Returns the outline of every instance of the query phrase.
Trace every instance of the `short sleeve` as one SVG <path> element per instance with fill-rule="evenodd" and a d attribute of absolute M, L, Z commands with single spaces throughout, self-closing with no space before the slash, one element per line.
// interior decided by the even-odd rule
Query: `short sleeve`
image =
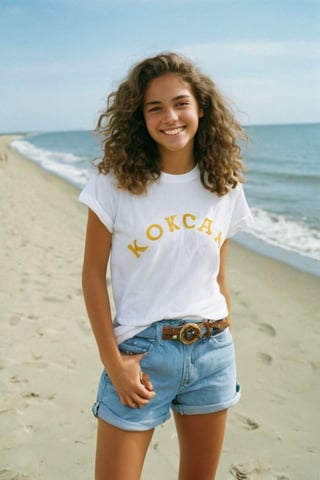
<path fill-rule="evenodd" d="M 110 174 L 106 175 L 95 172 L 91 174 L 91 175 L 87 184 L 79 195 L 79 201 L 87 206 L 92 210 L 111 233 L 113 232 L 117 207 L 117 197 L 118 190 L 115 185 L 114 177 Z"/>
<path fill-rule="evenodd" d="M 253 223 L 253 219 L 252 214 L 248 205 L 245 195 L 242 184 L 238 184 L 238 185 L 234 191 L 234 202 L 233 207 L 232 214 L 227 235 L 227 238 L 229 238 L 239 231 L 248 228 Z"/>

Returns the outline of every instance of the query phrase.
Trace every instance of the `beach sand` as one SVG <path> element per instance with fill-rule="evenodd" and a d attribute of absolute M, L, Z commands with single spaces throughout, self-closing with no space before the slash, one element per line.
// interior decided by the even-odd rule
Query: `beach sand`
<path fill-rule="evenodd" d="M 81 288 L 81 269 L 86 218 L 86 208 L 77 202 L 78 190 L 56 177 L 46 172 L 7 146 L 12 137 L 2 136 L 0 140 L 0 152 L 9 158 L 0 161 L 1 222 L 0 229 L 1 252 L 0 305 L 1 314 L 0 333 L 1 356 L 0 363 L 0 480 L 93 480 L 96 421 L 89 411 L 94 400 L 101 366 L 83 303 Z M 242 400 L 230 411 L 226 436 L 217 480 L 247 479 L 268 480 L 318 480 L 320 467 L 319 443 L 320 355 L 319 279 L 247 250 L 233 242 L 230 251 L 228 271 L 233 307 L 233 332 L 237 353 L 238 375 L 242 388 Z M 177 480 L 178 446 L 173 421 L 169 420 L 155 432 L 144 469 L 143 480 Z"/>

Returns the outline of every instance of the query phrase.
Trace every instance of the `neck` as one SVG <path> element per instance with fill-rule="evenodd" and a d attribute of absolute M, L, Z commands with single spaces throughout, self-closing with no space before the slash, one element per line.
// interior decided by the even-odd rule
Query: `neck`
<path fill-rule="evenodd" d="M 188 155 L 184 152 L 167 152 L 166 155 L 161 157 L 161 170 L 165 173 L 176 175 L 187 173 L 193 169 L 195 165 L 194 155 Z"/>

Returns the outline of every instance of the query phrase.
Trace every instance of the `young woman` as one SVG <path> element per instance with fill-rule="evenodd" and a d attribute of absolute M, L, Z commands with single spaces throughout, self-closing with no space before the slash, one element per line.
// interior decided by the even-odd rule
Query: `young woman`
<path fill-rule="evenodd" d="M 134 66 L 116 91 L 109 95 L 106 111 L 100 116 L 97 129 L 104 139 L 104 157 L 79 198 L 89 207 L 83 274 L 83 290 L 88 314 L 97 343 L 103 368 L 97 399 L 92 410 L 98 419 L 96 466 L 96 480 L 136 480 L 140 478 L 145 456 L 155 428 L 174 414 L 180 448 L 179 480 L 213 480 L 215 476 L 222 447 L 228 408 L 238 401 L 241 392 L 236 380 L 234 348 L 230 331 L 230 302 L 225 272 L 229 238 L 237 231 L 250 225 L 251 215 L 241 186 L 243 166 L 237 141 L 247 137 L 211 79 L 201 73 L 188 59 L 173 53 L 166 53 L 149 58 Z M 110 256 L 111 278 L 116 314 L 112 319 L 105 274 Z"/>

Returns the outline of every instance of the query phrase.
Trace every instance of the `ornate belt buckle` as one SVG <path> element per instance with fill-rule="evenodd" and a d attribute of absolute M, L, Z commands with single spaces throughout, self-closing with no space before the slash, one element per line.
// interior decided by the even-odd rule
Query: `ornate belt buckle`
<path fill-rule="evenodd" d="M 201 334 L 201 330 L 199 326 L 195 323 L 189 323 L 184 325 L 181 329 L 179 333 L 179 340 L 184 344 L 188 345 L 192 344 L 196 342 L 200 339 Z"/>

